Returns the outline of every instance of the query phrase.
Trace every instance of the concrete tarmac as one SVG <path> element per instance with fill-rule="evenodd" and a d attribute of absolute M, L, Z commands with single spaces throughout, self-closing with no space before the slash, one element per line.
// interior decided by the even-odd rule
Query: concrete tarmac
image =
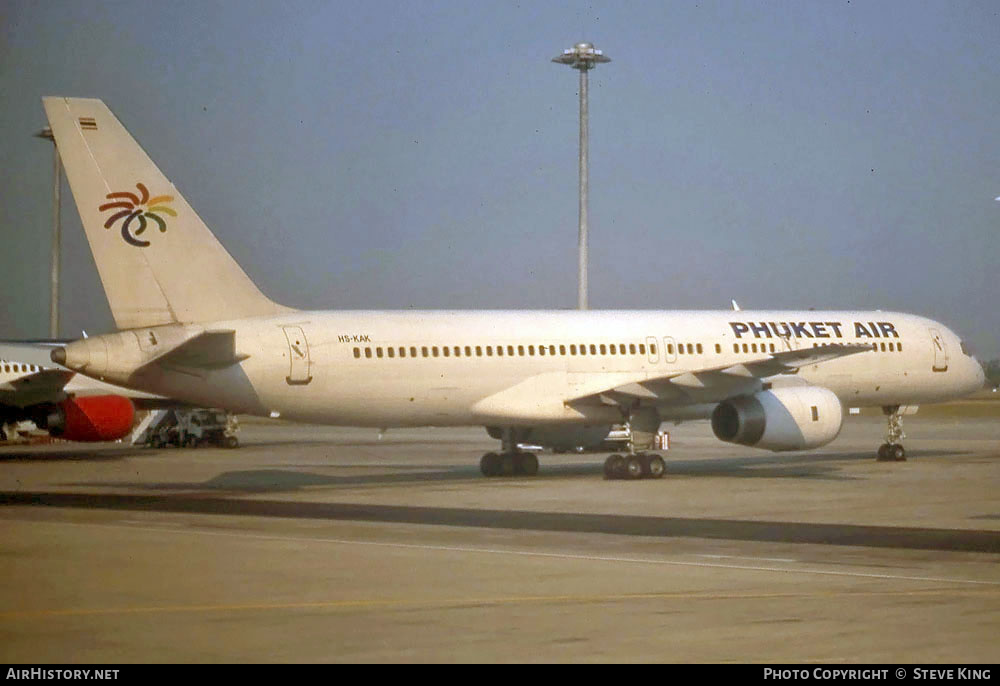
<path fill-rule="evenodd" d="M 996 662 L 1000 657 L 1000 414 L 976 405 L 906 417 L 906 463 L 877 463 L 873 457 L 885 429 L 880 416 L 848 417 L 840 438 L 817 451 L 777 454 L 720 443 L 704 421 L 672 427 L 667 477 L 657 481 L 605 481 L 602 455 L 541 455 L 537 477 L 485 478 L 477 471 L 480 454 L 497 448 L 482 429 L 392 430 L 380 439 L 375 431 L 244 421 L 241 449 L 150 449 L 111 444 L 0 447 L 0 661 L 21 663 L 238 662 Z"/>

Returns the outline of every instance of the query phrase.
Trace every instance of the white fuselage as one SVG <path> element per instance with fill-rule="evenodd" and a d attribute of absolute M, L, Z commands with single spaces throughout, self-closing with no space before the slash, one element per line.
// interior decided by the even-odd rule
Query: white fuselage
<path fill-rule="evenodd" d="M 350 426 L 491 425 L 614 422 L 621 414 L 611 405 L 575 406 L 569 400 L 630 383 L 767 359 L 770 353 L 838 343 L 869 345 L 868 351 L 799 369 L 796 379 L 832 390 L 846 406 L 884 406 L 940 402 L 970 393 L 983 385 L 981 367 L 966 353 L 958 337 L 943 325 L 920 316 L 876 311 L 743 311 L 404 311 L 301 311 L 279 316 L 212 322 L 206 329 L 235 331 L 235 349 L 242 362 L 222 369 L 190 371 L 155 368 L 139 379 L 113 381 L 202 405 L 291 420 Z M 655 403 L 664 420 L 707 416 L 712 406 L 734 392 L 692 383 Z"/>

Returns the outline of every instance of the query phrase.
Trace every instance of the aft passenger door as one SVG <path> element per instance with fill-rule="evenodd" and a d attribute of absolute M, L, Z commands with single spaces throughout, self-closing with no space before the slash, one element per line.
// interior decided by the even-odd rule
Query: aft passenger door
<path fill-rule="evenodd" d="M 934 355 L 934 361 L 932 369 L 935 372 L 945 372 L 948 368 L 948 355 L 943 338 L 939 331 L 935 329 L 929 329 Z"/>
<path fill-rule="evenodd" d="M 285 381 L 291 385 L 301 385 L 308 384 L 312 379 L 310 372 L 311 363 L 308 342 L 301 327 L 293 326 L 284 326 L 283 330 L 288 344 L 290 364 L 289 373 Z"/>

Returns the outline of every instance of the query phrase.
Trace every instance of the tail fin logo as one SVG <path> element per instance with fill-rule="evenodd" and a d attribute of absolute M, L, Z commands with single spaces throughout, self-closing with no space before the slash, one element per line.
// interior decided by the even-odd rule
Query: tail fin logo
<path fill-rule="evenodd" d="M 150 245 L 149 241 L 138 238 L 146 230 L 149 220 L 157 224 L 161 233 L 166 231 L 166 223 L 160 214 L 177 217 L 177 212 L 165 204 L 174 200 L 173 196 L 165 195 L 150 197 L 147 187 L 140 182 L 135 185 L 140 195 L 130 192 L 115 192 L 107 194 L 106 199 L 112 201 L 99 206 L 99 211 L 119 210 L 108 217 L 104 225 L 109 230 L 117 221 L 122 220 L 121 231 L 122 238 L 131 245 L 138 247 L 146 247 Z M 134 232 L 130 229 L 136 224 Z"/>

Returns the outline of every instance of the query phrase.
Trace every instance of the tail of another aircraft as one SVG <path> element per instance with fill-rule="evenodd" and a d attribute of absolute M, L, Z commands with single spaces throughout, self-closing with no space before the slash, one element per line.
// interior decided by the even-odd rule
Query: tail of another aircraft
<path fill-rule="evenodd" d="M 273 314 L 290 310 L 266 298 L 102 101 L 94 99 L 45 97 L 43 103 L 113 315 L 119 330 L 176 323 L 195 323 Z"/>

